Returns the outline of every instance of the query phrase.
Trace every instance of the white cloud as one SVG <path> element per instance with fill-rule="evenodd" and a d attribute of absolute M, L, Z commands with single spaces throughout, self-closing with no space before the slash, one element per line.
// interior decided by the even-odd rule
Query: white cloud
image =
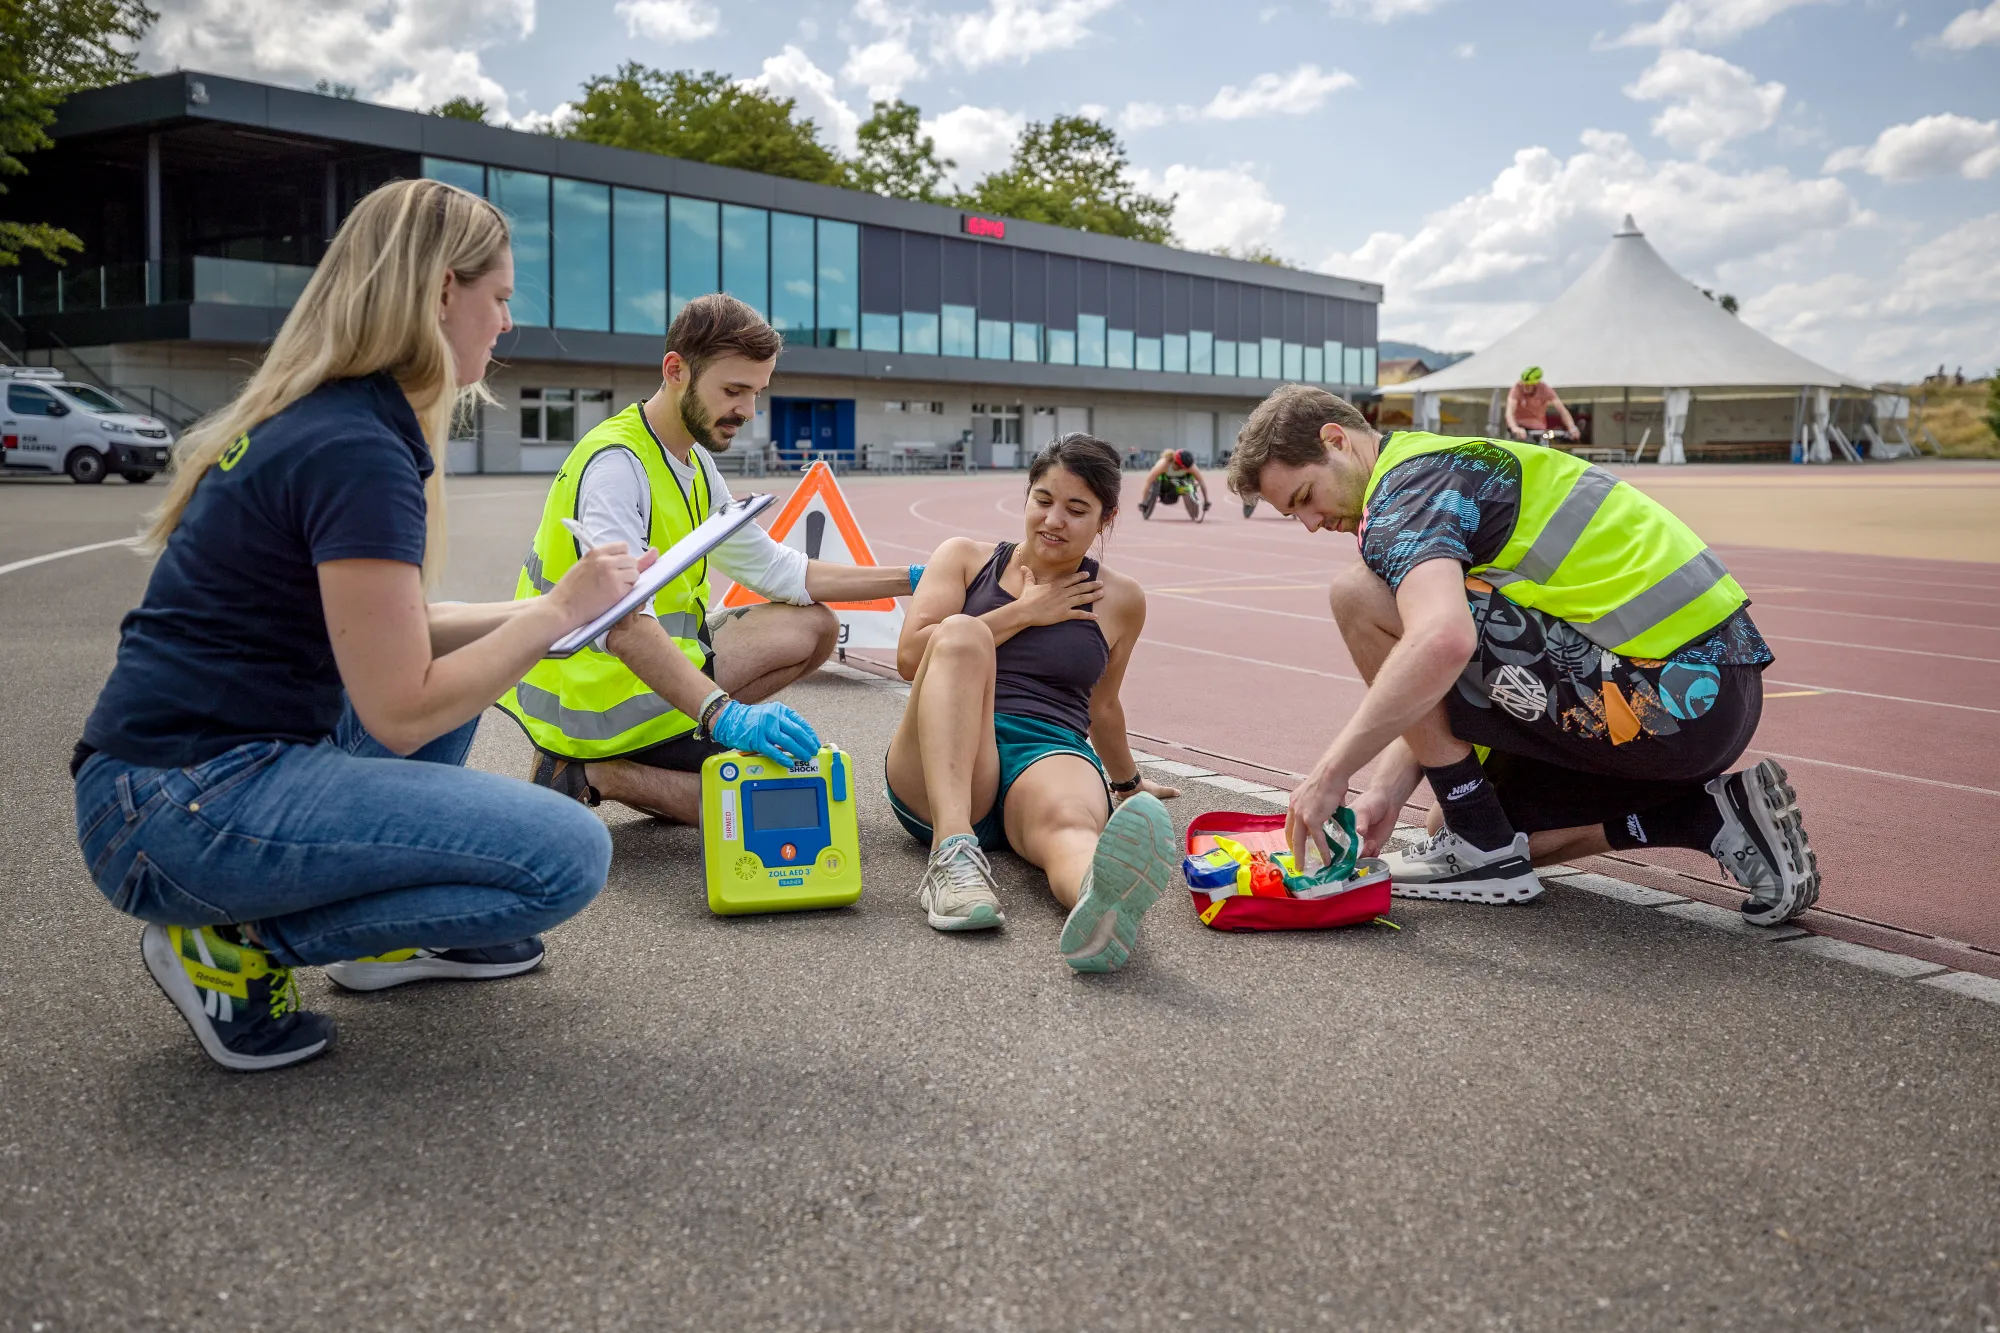
<path fill-rule="evenodd" d="M 1650 161 L 1622 134 L 1588 129 L 1579 150 L 1565 160 L 1543 147 L 1524 148 L 1487 187 L 1427 216 L 1414 236 L 1378 231 L 1352 251 L 1327 256 L 1324 270 L 1384 282 L 1384 318 L 1402 335 L 1437 346 L 1478 346 L 1490 341 L 1560 293 L 1600 251 L 1623 214 L 1632 213 L 1668 260 L 1684 272 L 1702 273 L 1725 261 L 1773 260 L 1814 239 L 1835 236 L 1868 219 L 1838 179 L 1796 178 L 1779 166 L 1733 174 L 1696 161 Z"/>
<path fill-rule="evenodd" d="M 787 44 L 778 55 L 767 57 L 756 77 L 739 81 L 743 86 L 761 89 L 779 97 L 795 99 L 797 115 L 812 119 L 830 145 L 845 154 L 854 151 L 861 116 L 838 96 L 833 76 L 822 70 L 797 46 Z"/>
<path fill-rule="evenodd" d="M 984 10 L 941 19 L 936 49 L 970 70 L 1010 61 L 1020 63 L 1045 52 L 1074 48 L 1091 35 L 1089 20 L 1116 4 L 1117 0 L 999 0 L 988 0 Z"/>
<path fill-rule="evenodd" d="M 1444 0 L 1330 0 L 1330 8 L 1337 17 L 1363 17 L 1377 23 L 1388 23 L 1400 18 L 1425 14 L 1437 9 Z"/>
<path fill-rule="evenodd" d="M 849 83 L 865 85 L 870 101 L 895 99 L 904 86 L 924 75 L 924 66 L 902 37 L 888 37 L 862 47 L 850 48 L 849 57 L 840 74 Z"/>
<path fill-rule="evenodd" d="M 2000 0 L 1993 0 L 1983 9 L 1967 9 L 1956 16 L 1940 35 L 1939 42 L 1949 49 L 1966 50 L 1985 45 L 2000 45 Z"/>
<path fill-rule="evenodd" d="M 1179 242 L 1195 250 L 1209 250 L 1226 246 L 1233 250 L 1270 245 L 1286 217 L 1286 207 L 1272 198 L 1268 187 L 1245 166 L 1215 169 L 1174 164 L 1157 173 L 1147 169 L 1135 169 L 1130 176 L 1137 187 L 1149 194 L 1175 196 L 1173 228 Z"/>
<path fill-rule="evenodd" d="M 1467 60 L 1474 58 L 1477 50 L 1476 45 L 1470 42 L 1465 42 L 1457 45 L 1453 48 L 1453 53 L 1457 58 Z"/>
<path fill-rule="evenodd" d="M 1245 88 L 1223 86 L 1206 105 L 1198 108 L 1184 104 L 1173 107 L 1151 102 L 1131 102 L 1119 113 L 1119 124 L 1130 133 L 1177 121 L 1205 120 L 1225 122 L 1276 115 L 1304 115 L 1318 110 L 1332 93 L 1357 85 L 1357 79 L 1341 70 L 1323 71 L 1314 64 L 1304 64 L 1288 75 L 1261 73 Z"/>
<path fill-rule="evenodd" d="M 1159 127 L 1178 117 L 1180 113 L 1192 111 L 1184 107 L 1177 110 L 1157 103 L 1143 102 L 1128 103 L 1117 117 L 1119 125 L 1129 133 Z"/>
<path fill-rule="evenodd" d="M 953 183 L 964 188 L 991 171 L 1004 167 L 1011 158 L 1013 146 L 1026 125 L 1026 116 L 1002 109 L 962 105 L 931 120 L 922 122 L 922 131 L 934 139 L 939 155 L 954 159 L 957 165 L 952 174 Z"/>
<path fill-rule="evenodd" d="M 562 133 L 577 118 L 577 110 L 571 102 L 563 101 L 548 113 L 533 111 L 511 119 L 511 128 L 530 133 Z"/>
<path fill-rule="evenodd" d="M 706 0 L 618 0 L 613 11 L 626 21 L 628 36 L 648 38 L 668 44 L 700 41 L 719 32 L 722 19 L 717 8 Z"/>
<path fill-rule="evenodd" d="M 1749 72 L 1721 58 L 1693 50 L 1672 48 L 1661 51 L 1654 64 L 1623 92 L 1634 100 L 1671 102 L 1651 123 L 1653 132 L 1679 151 L 1693 151 L 1701 161 L 1710 159 L 1732 140 L 1770 128 L 1777 120 L 1786 93 L 1782 82 L 1757 83 Z"/>
<path fill-rule="evenodd" d="M 1828 157 L 1823 170 L 1830 172 L 1858 169 L 1888 181 L 1903 182 L 1934 175 L 1955 173 L 1967 179 L 1985 179 L 2000 170 L 2000 120 L 1980 121 L 1948 112 L 1887 128 L 1870 147 L 1844 147 Z"/>
<path fill-rule="evenodd" d="M 1231 121 L 1271 115 L 1301 115 L 1317 110 L 1332 93 L 1356 85 L 1354 77 L 1341 70 L 1322 71 L 1314 64 L 1304 64 L 1287 76 L 1270 73 L 1258 75 L 1245 90 L 1225 85 L 1200 112 L 1204 119 Z"/>
<path fill-rule="evenodd" d="M 500 42 L 525 38 L 534 32 L 535 0 L 330 0 L 308 7 L 277 0 L 161 0 L 159 20 L 141 44 L 142 63 L 153 68 L 203 68 L 295 86 L 310 86 L 321 77 L 354 85 L 364 97 L 394 106 L 421 108 L 463 95 L 505 110 L 507 91 L 483 69 L 479 51 Z"/>
<path fill-rule="evenodd" d="M 1657 20 L 1633 26 L 1617 40 L 1619 45 L 1670 45 L 1690 41 L 1709 43 L 1724 42 L 1763 25 L 1790 9 L 1827 0 L 1672 0 Z"/>
<path fill-rule="evenodd" d="M 1987 369 L 1994 345 L 2000 345 L 2000 212 L 1969 220 L 1908 252 L 1891 277 L 1877 281 L 1844 271 L 1801 282 L 1781 283 L 1744 303 L 1744 316 L 1801 352 L 1857 374 L 1904 381 L 1913 380 L 1939 362 Z"/>
<path fill-rule="evenodd" d="M 853 11 L 854 17 L 876 30 L 876 41 L 849 46 L 849 57 L 842 69 L 842 78 L 850 83 L 866 85 L 870 101 L 896 98 L 907 84 L 922 78 L 926 72 L 925 65 L 912 48 L 911 39 L 920 20 L 936 23 L 934 17 L 895 7 L 891 0 L 856 0 Z"/>

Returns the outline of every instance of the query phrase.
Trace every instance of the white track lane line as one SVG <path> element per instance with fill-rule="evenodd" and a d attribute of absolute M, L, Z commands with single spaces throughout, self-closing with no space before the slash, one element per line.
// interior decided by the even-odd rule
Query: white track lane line
<path fill-rule="evenodd" d="M 1923 706 L 2000 715 L 2000 708 L 1986 707 L 1853 690 L 1812 683 L 1783 680 L 1766 677 L 1769 683 L 1825 694 L 1829 693 Z"/>
<path fill-rule="evenodd" d="M 2000 665 L 2000 658 L 1994 658 L 1840 641 L 1834 641 L 1798 636 L 1779 635 L 1766 633 L 1761 636 L 1770 642 L 1798 643 L 1837 647 L 1845 649 L 1883 652 L 1971 662 L 1983 664 Z"/>
<path fill-rule="evenodd" d="M 1753 745 L 1748 752 L 1766 755 L 1790 763 L 1794 762 L 1840 770 L 1880 778 L 2000 798 L 2000 790 L 1922 777 L 1819 759 L 1771 751 Z"/>
<path fill-rule="evenodd" d="M 2000 625 L 1983 625 L 1965 622 L 1949 622 L 1927 619 L 1830 609 L 1793 606 L 1765 601 L 1760 601 L 1755 604 L 1759 611 L 1789 611 L 1803 614 L 1828 615 L 1986 632 L 2000 631 Z"/>
<path fill-rule="evenodd" d="M 0 565 L 0 576 L 12 572 L 72 556 L 114 547 L 129 547 L 137 544 L 138 538 L 128 537 L 69 548 Z"/>
<path fill-rule="evenodd" d="M 1163 640 L 1153 636 L 1142 636 L 1134 646 L 1167 648 L 1179 651 L 1225 659 L 1236 663 L 1266 667 L 1360 685 L 1366 684 L 1363 678 L 1263 659 L 1244 656 L 1238 653 L 1203 648 Z"/>

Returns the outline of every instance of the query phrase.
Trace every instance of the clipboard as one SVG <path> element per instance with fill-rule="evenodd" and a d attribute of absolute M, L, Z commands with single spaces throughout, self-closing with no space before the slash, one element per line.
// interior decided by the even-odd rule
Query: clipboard
<path fill-rule="evenodd" d="M 773 494 L 759 493 L 734 500 L 718 509 L 638 576 L 636 584 L 618 603 L 588 623 L 563 635 L 547 650 L 546 658 L 567 658 L 582 650 L 626 615 L 649 602 L 668 583 L 680 576 L 775 501 Z"/>

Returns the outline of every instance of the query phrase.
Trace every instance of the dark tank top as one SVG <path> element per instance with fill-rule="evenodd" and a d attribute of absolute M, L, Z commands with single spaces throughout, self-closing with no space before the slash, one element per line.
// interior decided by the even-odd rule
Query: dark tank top
<path fill-rule="evenodd" d="M 1072 620 L 1025 628 L 996 647 L 995 712 L 1022 715 L 1063 725 L 1087 736 L 1090 727 L 1089 698 L 1108 665 L 1111 652 L 1097 621 Z M 1015 549 L 1015 543 L 1001 542 L 967 587 L 963 613 L 977 617 L 1018 600 L 1000 586 L 1000 576 Z M 1098 577 L 1098 562 L 1085 557 L 1079 568 L 1089 579 Z"/>

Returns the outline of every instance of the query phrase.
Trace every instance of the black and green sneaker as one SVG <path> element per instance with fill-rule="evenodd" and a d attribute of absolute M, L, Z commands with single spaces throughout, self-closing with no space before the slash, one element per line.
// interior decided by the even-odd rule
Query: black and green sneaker
<path fill-rule="evenodd" d="M 276 1069 L 315 1058 L 335 1044 L 335 1024 L 323 1015 L 301 1012 L 292 968 L 275 965 L 263 950 L 224 935 L 219 928 L 147 925 L 142 932 L 142 958 L 153 979 L 186 1019 L 203 1050 L 222 1067 L 241 1072 Z"/>

